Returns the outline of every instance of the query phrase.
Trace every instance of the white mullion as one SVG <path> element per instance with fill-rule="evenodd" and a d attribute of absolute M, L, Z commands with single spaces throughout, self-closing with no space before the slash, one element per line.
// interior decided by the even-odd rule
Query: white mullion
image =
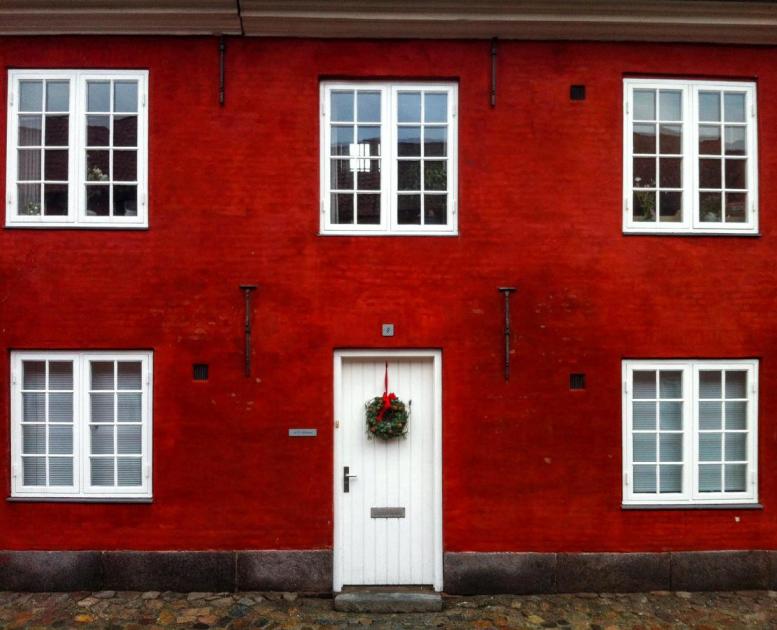
<path fill-rule="evenodd" d="M 384 193 L 387 203 L 386 207 L 388 216 L 385 224 L 387 231 L 394 232 L 399 228 L 398 211 L 398 136 L 398 98 L 399 90 L 397 86 L 385 87 L 383 91 L 386 108 L 386 114 L 383 121 L 386 126 L 387 147 L 384 152 L 386 156 L 385 169 L 387 179 Z"/>
<path fill-rule="evenodd" d="M 698 183 L 697 174 L 699 140 L 698 135 L 698 124 L 693 112 L 697 111 L 695 91 L 692 85 L 684 85 L 681 90 L 681 98 L 683 119 L 681 148 L 683 152 L 683 197 L 682 201 L 683 215 L 682 226 L 687 230 L 692 230 L 697 226 L 698 200 Z"/>
<path fill-rule="evenodd" d="M 76 193 L 75 198 L 77 202 L 76 209 L 77 221 L 85 221 L 87 216 L 86 211 L 86 168 L 87 124 L 86 87 L 86 77 L 80 72 L 76 74 L 74 90 L 75 96 L 74 118 L 77 119 L 75 136 L 76 144 L 74 152 L 76 156 L 75 185 Z"/>
<path fill-rule="evenodd" d="M 395 109 L 392 88 L 385 86 L 380 87 L 381 115 L 380 127 L 381 131 L 381 153 L 380 157 L 381 175 L 381 192 L 380 196 L 381 212 L 380 228 L 387 232 L 393 230 L 395 225 L 394 216 L 396 203 L 393 199 L 392 191 L 395 187 L 394 178 L 396 147 L 396 137 L 394 131 L 395 127 L 393 120 Z"/>

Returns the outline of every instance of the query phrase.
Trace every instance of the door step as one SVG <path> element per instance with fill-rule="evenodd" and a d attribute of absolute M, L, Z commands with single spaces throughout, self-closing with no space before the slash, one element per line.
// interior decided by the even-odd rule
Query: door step
<path fill-rule="evenodd" d="M 442 594 L 427 590 L 383 589 L 377 590 L 350 590 L 337 594 L 334 599 L 334 609 L 343 612 L 378 613 L 399 613 L 438 612 L 443 609 Z"/>

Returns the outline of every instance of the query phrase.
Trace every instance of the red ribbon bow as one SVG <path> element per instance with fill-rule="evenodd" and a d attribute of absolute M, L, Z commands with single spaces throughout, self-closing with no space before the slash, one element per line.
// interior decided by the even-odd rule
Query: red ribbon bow
<path fill-rule="evenodd" d="M 388 393 L 388 367 L 386 362 L 384 382 L 384 392 L 382 397 L 383 401 L 383 406 L 378 413 L 376 417 L 376 422 L 381 422 L 385 414 L 391 407 L 393 401 L 397 399 L 397 396 L 393 393 Z"/>

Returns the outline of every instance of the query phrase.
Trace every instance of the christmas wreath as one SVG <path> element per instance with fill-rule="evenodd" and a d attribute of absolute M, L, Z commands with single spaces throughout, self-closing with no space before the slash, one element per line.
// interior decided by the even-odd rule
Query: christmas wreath
<path fill-rule="evenodd" d="M 375 397 L 366 403 L 366 423 L 369 438 L 375 437 L 384 440 L 388 440 L 399 437 L 406 437 L 408 428 L 409 408 L 393 393 L 388 393 L 388 373 L 386 364 L 385 389 L 383 395 Z"/>

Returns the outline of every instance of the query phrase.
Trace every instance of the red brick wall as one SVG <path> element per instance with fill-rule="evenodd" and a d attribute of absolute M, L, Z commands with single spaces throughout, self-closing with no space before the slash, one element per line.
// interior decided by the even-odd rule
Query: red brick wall
<path fill-rule="evenodd" d="M 230 40 L 227 56 L 227 105 L 219 109 L 217 41 L 203 38 L 7 38 L 0 41 L 0 67 L 110 67 L 150 69 L 150 227 L 149 231 L 0 230 L 0 346 L 9 349 L 154 349 L 154 503 L 150 505 L 0 503 L 0 547 L 20 549 L 324 548 L 332 544 L 332 352 L 339 347 L 439 347 L 444 355 L 444 534 L 446 550 L 624 550 L 777 548 L 776 430 L 777 394 L 775 311 L 777 186 L 769 175 L 777 166 L 777 53 L 771 48 L 629 44 L 500 43 L 498 106 L 489 108 L 489 44 L 485 42 Z M 459 79 L 459 237 L 319 237 L 319 79 L 331 77 L 455 78 Z M 622 77 L 632 73 L 758 80 L 761 231 L 760 238 L 622 235 Z M 760 357 L 760 497 L 764 511 L 621 512 L 621 359 L 625 357 L 753 357 Z M 237 285 L 250 280 L 262 285 L 255 298 L 255 378 L 243 378 L 242 298 Z M 513 300 L 514 352 L 512 380 L 502 381 L 502 300 L 495 287 L 507 284 L 520 287 Z M 9 493 L 8 360 L 0 361 L 0 488 Z M 318 439 L 289 440 L 289 426 L 318 426 Z M 586 372 L 587 392 L 568 391 L 570 371 Z M 209 382 L 192 383 L 192 362 L 210 363 Z M 571 83 L 587 85 L 587 101 L 569 101 Z M 397 333 L 391 340 L 380 336 L 380 323 L 395 322 Z M 5 128 L 0 129 L 0 164 L 5 164 Z"/>

